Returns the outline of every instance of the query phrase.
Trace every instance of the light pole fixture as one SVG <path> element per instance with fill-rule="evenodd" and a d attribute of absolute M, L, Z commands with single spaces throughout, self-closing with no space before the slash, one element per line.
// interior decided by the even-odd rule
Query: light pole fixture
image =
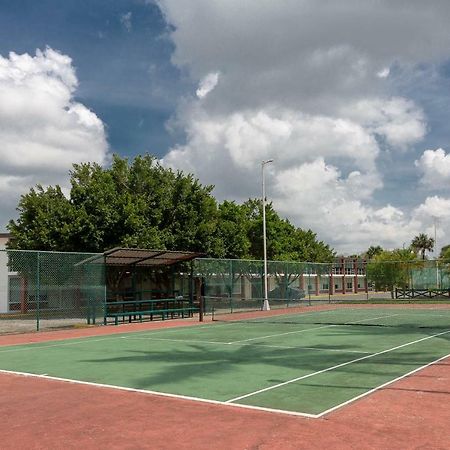
<path fill-rule="evenodd" d="M 436 273 L 436 288 L 439 289 L 439 261 L 437 253 L 437 233 L 436 231 L 438 219 L 436 216 L 431 216 L 433 217 L 434 229 L 434 249 L 435 253 Z"/>
<path fill-rule="evenodd" d="M 273 162 L 273 159 L 269 159 L 261 161 L 262 177 L 262 199 L 263 221 L 263 247 L 264 269 L 264 297 L 263 310 L 265 311 L 270 310 L 270 306 L 268 298 L 268 283 L 267 262 L 266 223 L 265 204 L 266 204 L 265 181 L 265 175 L 264 171 L 265 165 Z"/>

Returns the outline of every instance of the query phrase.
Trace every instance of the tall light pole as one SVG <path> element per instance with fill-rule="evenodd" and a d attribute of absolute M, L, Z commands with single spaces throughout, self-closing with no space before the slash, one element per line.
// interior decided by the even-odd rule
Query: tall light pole
<path fill-rule="evenodd" d="M 435 252 L 436 268 L 436 288 L 439 289 L 439 264 L 437 252 L 438 251 L 437 246 L 437 236 L 436 227 L 438 219 L 436 216 L 433 216 L 434 228 L 434 248 Z"/>
<path fill-rule="evenodd" d="M 436 216 L 431 216 L 433 217 L 434 229 L 434 249 L 437 253 L 437 230 L 436 232 L 438 219 Z M 437 259 L 437 256 L 436 257 Z"/>
<path fill-rule="evenodd" d="M 266 221 L 265 206 L 266 202 L 265 183 L 265 176 L 264 171 L 265 165 L 273 162 L 273 159 L 269 159 L 267 160 L 263 160 L 261 164 L 262 172 L 262 198 L 263 220 L 263 246 L 264 268 L 264 297 L 263 310 L 270 310 L 270 306 L 268 298 L 268 285 L 267 262 L 267 255 L 266 232 Z"/>

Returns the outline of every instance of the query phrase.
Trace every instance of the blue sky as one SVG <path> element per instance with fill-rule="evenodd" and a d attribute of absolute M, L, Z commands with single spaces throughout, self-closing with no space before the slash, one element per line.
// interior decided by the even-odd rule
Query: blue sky
<path fill-rule="evenodd" d="M 194 173 L 204 184 L 214 184 L 216 198 L 240 201 L 260 195 L 260 161 L 271 157 L 276 161 L 266 169 L 268 196 L 278 210 L 296 225 L 314 230 L 321 238 L 345 254 L 363 250 L 373 243 L 392 249 L 410 241 L 419 231 L 434 235 L 433 217 L 438 218 L 438 246 L 445 244 L 450 220 L 450 139 L 448 128 L 450 105 L 450 3 L 441 0 L 373 1 L 346 0 L 342 2 L 239 0 L 40 0 L 0 0 L 0 154 L 0 232 L 15 214 L 18 197 L 36 183 L 68 185 L 68 172 L 73 162 L 94 161 L 107 166 L 113 152 L 127 157 L 149 152 L 161 159 L 162 164 Z"/>
<path fill-rule="evenodd" d="M 10 52 L 34 54 L 37 48 L 44 49 L 48 46 L 72 58 L 79 83 L 75 98 L 94 111 L 107 126 L 108 139 L 112 150 L 124 155 L 132 155 L 148 151 L 161 156 L 179 137 L 166 132 L 165 124 L 174 112 L 179 97 L 187 90 L 192 89 L 192 83 L 179 69 L 170 63 L 173 44 L 167 35 L 168 25 L 156 5 L 142 1 L 114 0 L 44 0 L 37 2 L 33 0 L 21 0 L 13 1 L 1 0 L 0 5 L 0 54 L 5 56 Z M 131 13 L 129 30 L 124 24 L 122 16 Z"/>

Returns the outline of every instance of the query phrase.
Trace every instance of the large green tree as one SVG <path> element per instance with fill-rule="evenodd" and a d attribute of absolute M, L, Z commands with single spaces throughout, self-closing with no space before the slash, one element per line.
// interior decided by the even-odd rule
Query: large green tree
<path fill-rule="evenodd" d="M 75 215 L 74 210 L 71 203 L 64 195 L 59 186 L 44 189 L 41 185 L 37 185 L 35 188 L 31 188 L 28 194 L 22 196 L 17 209 L 20 213 L 20 217 L 18 221 L 10 221 L 8 228 L 14 238 L 8 241 L 9 248 L 32 249 L 57 249 L 63 251 L 69 251 L 73 249 L 71 244 L 72 240 L 72 226 Z"/>
<path fill-rule="evenodd" d="M 12 234 L 11 247 L 25 249 L 84 251 L 100 251 L 117 246 L 131 246 L 199 251 L 211 254 L 220 253 L 220 241 L 216 235 L 217 219 L 217 203 L 211 194 L 212 186 L 203 186 L 193 176 L 162 167 L 153 156 L 137 156 L 131 163 L 115 155 L 111 167 L 105 169 L 98 165 L 89 163 L 75 165 L 71 173 L 71 189 L 69 198 L 64 197 L 59 187 L 37 188 L 22 196 L 18 206 L 19 216 L 18 221 L 10 221 L 8 228 Z"/>
<path fill-rule="evenodd" d="M 212 194 L 213 186 L 203 186 L 193 175 L 173 171 L 160 165 L 154 157 L 146 155 L 137 157 L 132 161 L 115 156 L 109 168 L 104 168 L 94 163 L 85 163 L 72 166 L 70 195 L 66 197 L 58 186 L 45 188 L 38 186 L 22 196 L 18 206 L 19 216 L 18 221 L 10 221 L 8 228 L 13 236 L 9 248 L 99 252 L 118 246 L 198 251 L 212 257 L 262 259 L 263 255 L 262 228 L 262 203 L 260 199 L 250 199 L 242 204 L 226 201 L 218 205 Z M 281 218 L 270 203 L 266 208 L 268 258 L 274 260 L 318 261 L 323 262 L 331 261 L 334 255 L 333 250 L 326 244 L 318 240 L 314 232 L 297 228 L 286 219 Z"/>
<path fill-rule="evenodd" d="M 309 261 L 322 262 L 329 262 L 333 260 L 334 256 L 334 252 L 328 245 L 323 242 L 318 240 L 316 235 L 313 231 L 297 228 L 286 219 L 281 218 L 274 209 L 270 202 L 266 207 L 267 252 L 268 259 L 273 260 Z M 249 257 L 257 259 L 263 259 L 262 212 L 262 201 L 259 199 L 250 199 L 242 205 L 248 222 L 248 237 L 250 242 Z"/>
<path fill-rule="evenodd" d="M 248 233 L 249 227 L 248 217 L 243 206 L 229 201 L 225 201 L 218 207 L 218 236 L 221 242 L 222 253 L 217 256 L 224 258 L 239 259 L 249 255 L 251 245 Z"/>
<path fill-rule="evenodd" d="M 376 255 L 367 265 L 367 274 L 368 280 L 374 284 L 376 290 L 390 290 L 393 298 L 394 292 L 396 287 L 405 287 L 409 286 L 410 280 L 411 270 L 414 266 L 415 258 L 415 254 L 408 249 L 397 249 L 393 251 L 384 251 Z"/>

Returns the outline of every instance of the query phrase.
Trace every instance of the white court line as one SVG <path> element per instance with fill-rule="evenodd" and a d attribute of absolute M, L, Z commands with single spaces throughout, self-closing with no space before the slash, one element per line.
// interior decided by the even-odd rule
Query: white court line
<path fill-rule="evenodd" d="M 36 345 L 39 344 L 44 344 L 47 342 L 52 342 L 54 341 L 39 342 L 35 342 L 24 344 L 18 344 L 11 347 L 5 350 L 0 350 L 0 353 L 4 353 L 20 351 L 24 351 L 41 349 L 45 349 L 53 347 L 60 347 L 74 345 L 86 344 L 86 343 L 103 341 L 115 339 L 119 339 L 121 336 L 110 336 L 105 338 L 95 339 L 91 339 L 88 337 L 82 338 L 82 341 L 70 342 L 61 342 L 57 344 L 43 345 Z"/>
<path fill-rule="evenodd" d="M 244 346 L 263 347 L 276 348 L 287 349 L 310 350 L 350 353 L 366 354 L 371 352 L 353 350 L 335 349 L 316 347 L 291 346 L 275 345 L 252 343 L 247 344 L 245 343 L 242 344 L 233 342 L 209 341 L 198 340 L 176 339 L 162 338 L 122 336 L 122 339 L 131 340 L 158 341 L 164 341 L 186 343 L 206 344 L 219 345 L 226 345 L 228 346 L 233 345 Z"/>
<path fill-rule="evenodd" d="M 293 331 L 263 336 L 246 339 L 235 341 L 231 341 L 230 344 L 234 344 L 243 342 L 247 342 L 255 340 L 281 336 L 292 334 L 296 334 L 310 331 L 320 329 L 346 325 L 351 324 L 356 324 L 369 321 L 401 315 L 402 314 L 392 314 L 390 315 L 382 316 L 365 319 L 363 319 L 356 321 L 348 322 L 340 324 L 335 324 L 327 325 L 300 330 Z"/>
<path fill-rule="evenodd" d="M 124 336 L 122 334 L 118 335 L 109 336 L 97 339 L 93 339 L 89 336 L 74 339 L 83 339 L 79 341 L 61 342 L 56 344 L 40 345 L 38 344 L 46 344 L 43 342 L 32 342 L 24 344 L 19 344 L 12 346 L 5 350 L 0 350 L 0 353 L 4 353 L 48 348 L 55 347 L 60 347 L 74 345 L 78 345 L 86 343 L 110 340 L 119 339 L 129 336 Z M 200 330 L 206 328 L 206 327 L 217 326 L 216 324 L 204 324 L 206 325 L 187 327 L 182 327 L 174 329 L 167 329 L 151 331 L 144 331 L 123 333 L 131 336 L 134 335 L 142 335 L 145 333 L 152 335 L 157 333 L 166 332 L 182 331 L 187 329 L 192 330 Z M 284 333 L 237 341 L 228 342 L 227 344 L 233 344 L 271 337 L 279 336 L 287 334 L 298 333 L 304 332 L 316 329 L 333 327 L 339 325 L 326 325 L 324 326 L 311 328 L 304 330 L 300 330 Z M 401 314 L 395 314 L 395 315 L 375 317 L 375 318 L 364 319 L 356 322 L 375 320 L 380 318 L 393 316 Z M 233 324 L 237 324 L 240 322 L 228 322 L 223 325 Z M 317 312 L 304 313 L 307 314 L 314 314 Z M 50 343 L 55 341 L 46 341 Z M 355 322 L 347 322 L 351 324 Z"/>
<path fill-rule="evenodd" d="M 413 341 L 388 349 L 365 356 L 352 360 L 324 369 L 305 375 L 265 388 L 227 400 L 226 403 L 230 403 L 271 390 L 317 375 L 342 367 L 383 354 L 408 346 L 439 336 L 450 333 L 450 330 L 448 330 L 443 332 L 429 336 Z"/>
<path fill-rule="evenodd" d="M 428 317 L 441 317 L 450 318 L 450 314 L 416 314 L 404 313 L 406 314 L 401 314 L 399 315 L 410 317 L 419 317 L 419 318 L 423 317 L 427 318 Z"/>
<path fill-rule="evenodd" d="M 352 353 L 365 354 L 369 354 L 370 352 L 365 351 L 337 349 L 326 348 L 314 347 L 294 347 L 292 348 L 311 350 L 324 351 L 333 352 Z M 259 344 L 254 344 L 257 345 L 261 345 Z"/>
<path fill-rule="evenodd" d="M 102 338 L 91 339 L 96 336 L 85 336 L 73 338 L 69 338 L 65 340 L 59 340 L 58 343 L 46 345 L 49 342 L 56 342 L 54 341 L 28 342 L 24 343 L 0 346 L 0 353 L 5 353 L 19 351 L 23 351 L 48 348 L 53 347 L 58 347 L 83 344 L 87 343 L 118 339 L 131 337 L 151 334 L 149 335 L 164 333 L 186 331 L 198 331 L 215 326 L 219 326 L 219 324 L 205 324 L 203 325 L 195 325 L 183 327 L 178 327 L 163 329 L 137 331 L 125 332 L 106 336 Z M 2 347 L 9 347 L 5 350 L 1 350 Z M 227 325 L 230 323 L 223 323 L 222 325 Z M 232 324 L 238 324 L 236 322 Z"/>
<path fill-rule="evenodd" d="M 324 411 L 318 414 L 316 417 L 319 418 L 334 411 L 347 405 L 362 398 L 375 392 L 391 384 L 407 377 L 419 371 L 437 363 L 445 359 L 450 357 L 450 352 L 449 354 L 415 369 L 409 372 L 394 379 L 374 388 L 357 396 Z"/>
<path fill-rule="evenodd" d="M 119 339 L 140 340 L 158 340 L 165 341 L 188 342 L 188 340 L 184 339 L 154 338 L 151 337 L 155 333 L 163 331 L 183 331 L 182 327 L 177 329 L 158 330 L 150 333 L 150 337 L 139 337 L 144 333 L 149 333 L 148 331 L 142 332 L 131 332 L 126 335 L 117 335 L 109 336 L 97 339 L 92 339 L 88 336 L 80 338 L 75 338 L 78 340 L 68 342 L 60 341 L 59 343 L 44 345 L 48 342 L 53 342 L 55 341 L 37 342 L 32 342 L 7 346 L 8 348 L 4 350 L 0 349 L 0 353 L 5 353 L 21 351 L 26 351 L 40 349 L 45 349 L 55 347 L 61 347 L 74 345 L 87 344 L 92 342 L 96 342 Z M 224 344 L 231 345 L 231 342 L 219 342 L 209 341 L 209 343 Z M 205 342 L 207 341 L 202 341 L 192 340 L 192 342 Z"/>
<path fill-rule="evenodd" d="M 178 339 L 164 338 L 142 337 L 126 336 L 122 336 L 122 339 L 131 340 L 157 341 L 181 342 L 193 343 L 202 344 L 229 345 L 231 345 L 227 342 L 215 341 L 207 341 L 191 339 Z"/>
<path fill-rule="evenodd" d="M 241 319 L 237 319 L 225 322 L 207 323 L 203 323 L 199 325 L 191 325 L 180 327 L 167 328 L 150 330 L 132 331 L 124 331 L 115 335 L 111 335 L 98 339 L 90 339 L 96 336 L 83 336 L 71 338 L 68 338 L 64 340 L 77 341 L 68 343 L 60 341 L 61 343 L 43 346 L 42 348 L 57 347 L 61 346 L 81 344 L 87 342 L 93 342 L 105 340 L 112 340 L 124 337 L 123 335 L 141 335 L 179 332 L 186 331 L 201 331 L 215 327 L 230 325 L 237 325 L 242 324 Z M 0 350 L 0 353 L 13 352 L 11 351 L 27 350 L 37 348 L 41 348 L 40 344 L 44 344 L 47 342 L 56 342 L 54 341 L 36 341 L 34 342 L 26 342 L 17 344 L 5 345 L 1 345 L 0 348 L 5 347 L 9 347 L 7 350 Z M 332 311 L 336 311 L 333 309 L 328 310 L 314 311 L 302 313 L 285 313 L 268 317 L 291 316 L 306 315 L 323 313 Z M 260 320 L 262 324 L 266 318 L 257 317 L 259 318 L 247 320 L 255 321 Z M 11 347 L 17 347 L 17 349 L 12 349 Z M 25 348 L 23 346 L 32 346 Z M 82 339 L 82 341 L 77 340 Z"/>
<path fill-rule="evenodd" d="M 134 392 L 170 398 L 188 400 L 202 403 L 206 403 L 229 407 L 240 408 L 281 414 L 286 415 L 318 419 L 331 412 L 363 397 L 399 380 L 407 377 L 446 358 L 450 357 L 449 354 L 413 370 L 399 377 L 358 396 L 318 414 L 305 413 L 257 406 L 234 403 L 212 400 L 189 396 L 180 395 L 148 390 L 111 385 L 68 379 L 50 376 L 46 374 L 36 374 L 14 371 L 0 369 L 0 373 L 58 381 L 76 384 L 123 391 Z"/>
<path fill-rule="evenodd" d="M 162 392 L 149 390 L 125 387 L 113 385 L 69 379 L 59 377 L 7 370 L 0 369 L 0 373 L 50 380 L 90 386 L 101 388 L 113 389 L 123 391 L 134 392 L 153 395 L 162 397 L 166 397 L 193 401 L 218 405 L 229 407 L 234 407 L 254 410 L 265 411 L 310 418 L 317 418 L 317 415 L 313 414 L 291 411 L 268 408 L 249 405 L 235 404 L 230 404 L 222 401 L 206 399 L 202 398 Z"/>

